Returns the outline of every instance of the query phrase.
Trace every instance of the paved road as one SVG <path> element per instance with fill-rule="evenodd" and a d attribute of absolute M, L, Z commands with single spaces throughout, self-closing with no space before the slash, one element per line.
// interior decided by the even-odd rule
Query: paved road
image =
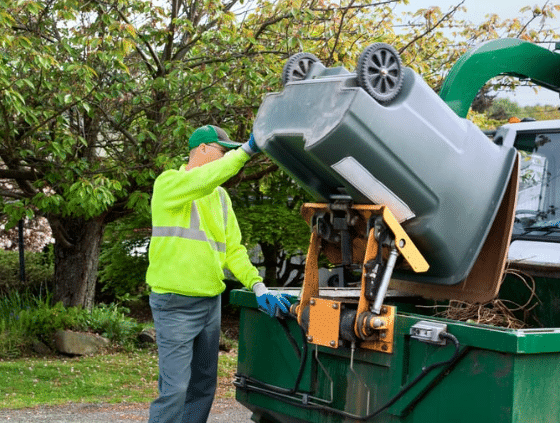
<path fill-rule="evenodd" d="M 40 407 L 18 410 L 0 410 L 0 423 L 35 423 L 39 422 L 58 423 L 97 423 L 120 422 L 147 422 L 149 404 L 71 404 L 66 406 L 48 407 Z M 233 399 L 215 399 L 208 423 L 251 423 L 251 412 Z"/>

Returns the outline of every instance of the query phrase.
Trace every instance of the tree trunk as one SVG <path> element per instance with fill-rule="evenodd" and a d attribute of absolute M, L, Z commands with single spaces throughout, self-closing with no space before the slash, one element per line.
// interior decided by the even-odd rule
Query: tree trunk
<path fill-rule="evenodd" d="M 80 306 L 90 310 L 93 306 L 100 248 L 105 225 L 104 218 L 100 217 L 88 220 L 73 218 L 53 218 L 49 218 L 55 239 L 55 282 L 54 301 L 63 303 L 65 307 Z"/>

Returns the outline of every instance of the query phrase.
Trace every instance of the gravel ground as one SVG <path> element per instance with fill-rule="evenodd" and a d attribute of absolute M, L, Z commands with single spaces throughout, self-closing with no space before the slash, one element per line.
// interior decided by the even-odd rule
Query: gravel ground
<path fill-rule="evenodd" d="M 55 423 L 96 423 L 119 422 L 147 422 L 149 404 L 75 404 L 53 407 L 40 407 L 16 410 L 0 410 L 0 422 L 19 423 L 44 422 Z M 244 407 L 232 398 L 215 400 L 207 423 L 250 423 L 251 411 Z"/>

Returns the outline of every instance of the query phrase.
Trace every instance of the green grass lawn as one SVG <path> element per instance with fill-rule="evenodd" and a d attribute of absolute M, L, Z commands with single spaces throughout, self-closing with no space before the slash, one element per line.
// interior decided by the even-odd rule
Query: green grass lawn
<path fill-rule="evenodd" d="M 25 358 L 14 360 L 0 360 L 0 408 L 14 409 L 44 405 L 56 405 L 70 402 L 91 403 L 151 402 L 157 395 L 157 352 L 152 349 L 132 352 L 120 352 L 94 356 L 70 358 Z M 234 351 L 226 354 L 220 354 L 218 396 L 227 397 L 233 396 L 234 389 L 231 385 L 231 380 L 236 367 L 236 355 Z"/>

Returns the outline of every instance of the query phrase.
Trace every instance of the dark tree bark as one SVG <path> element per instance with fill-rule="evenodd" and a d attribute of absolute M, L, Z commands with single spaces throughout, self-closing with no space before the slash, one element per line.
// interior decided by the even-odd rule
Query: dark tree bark
<path fill-rule="evenodd" d="M 90 310 L 93 306 L 100 248 L 105 225 L 104 218 L 100 217 L 88 220 L 73 218 L 54 218 L 49 218 L 55 239 L 55 280 L 54 301 L 63 303 L 65 307 L 80 306 Z"/>

